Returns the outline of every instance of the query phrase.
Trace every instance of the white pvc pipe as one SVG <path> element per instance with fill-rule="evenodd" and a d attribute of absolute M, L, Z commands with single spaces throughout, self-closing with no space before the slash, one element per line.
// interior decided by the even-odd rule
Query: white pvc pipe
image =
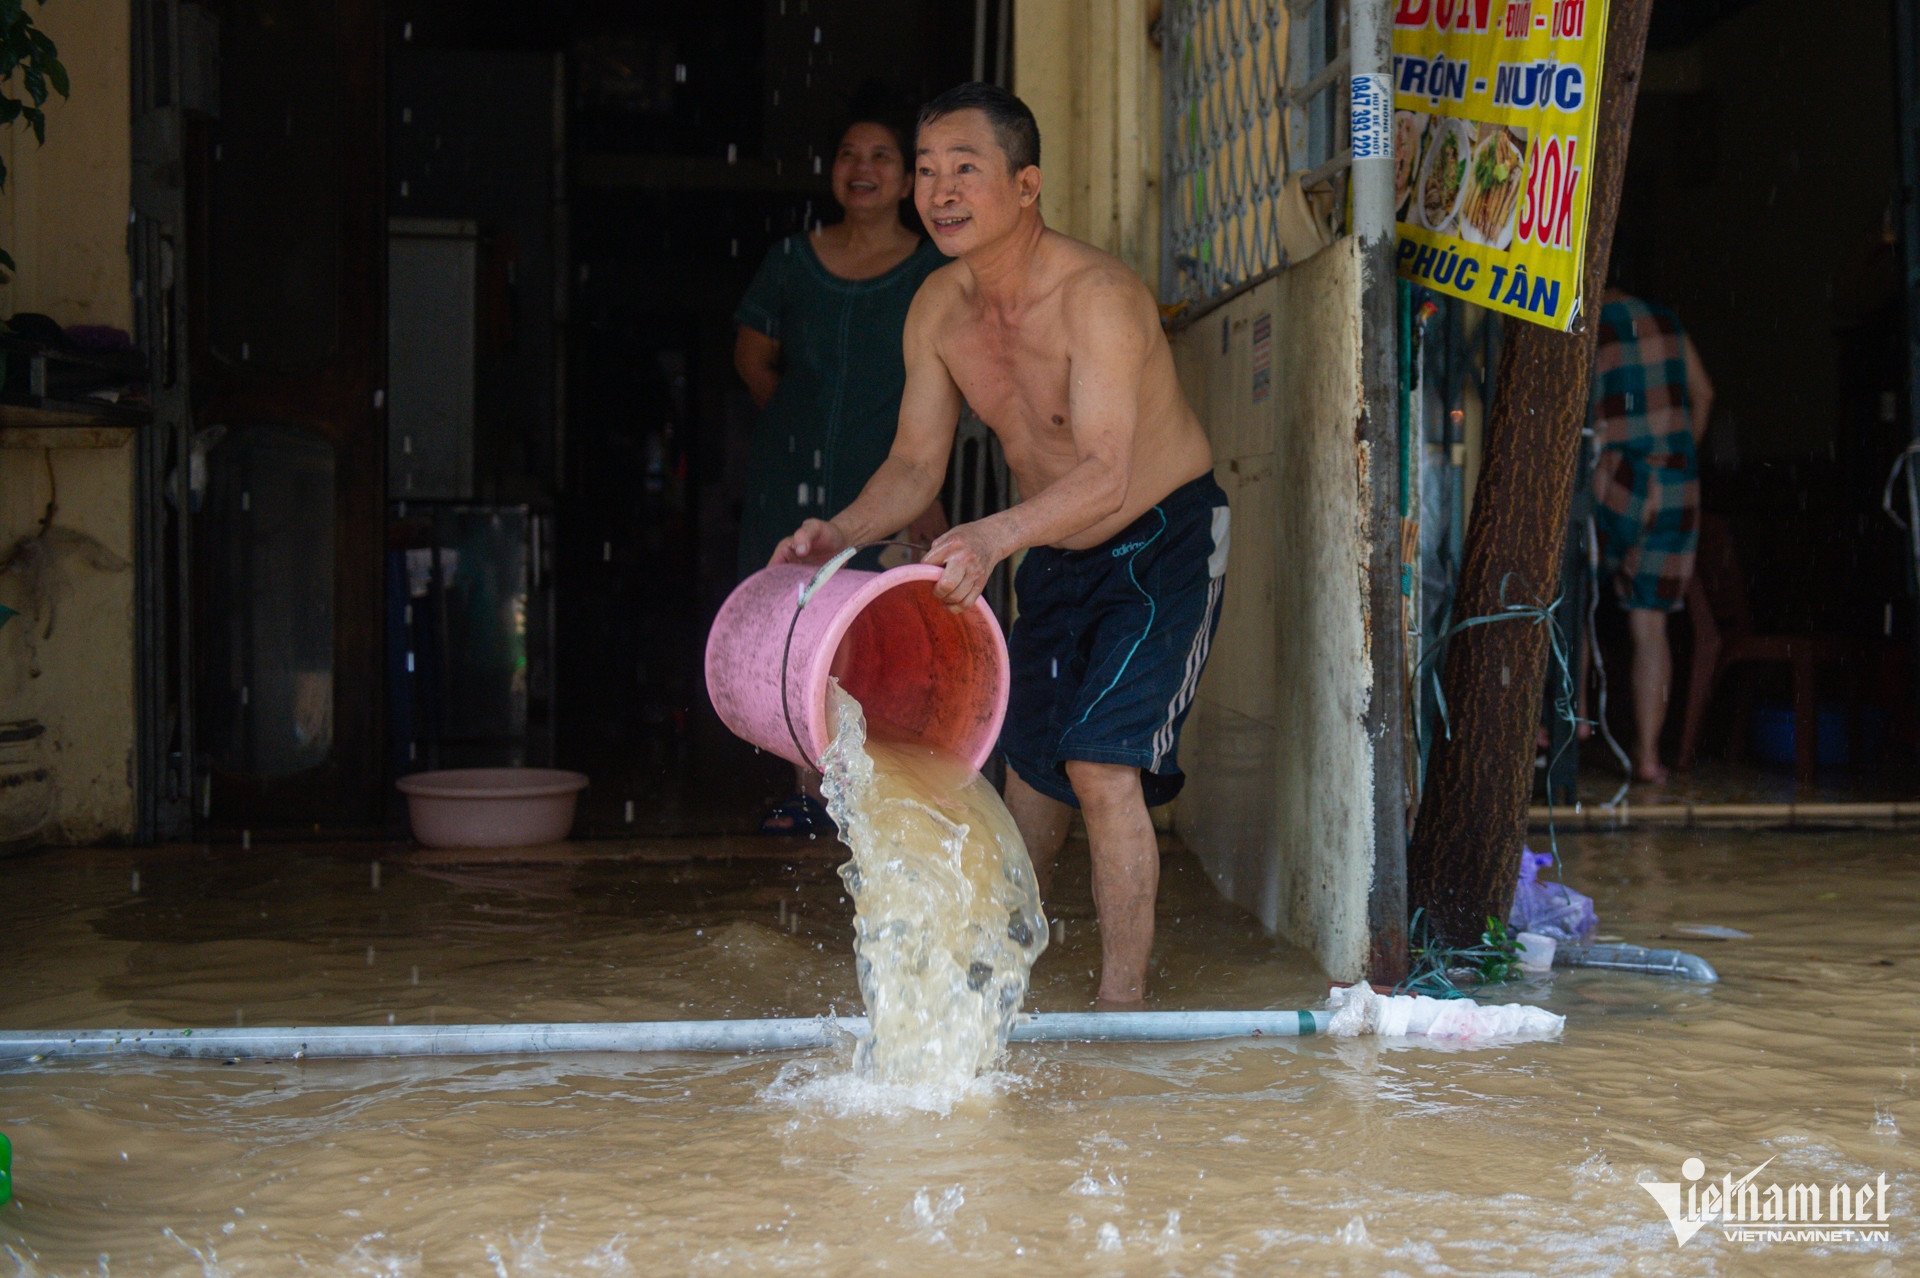
<path fill-rule="evenodd" d="M 202 1029 L 41 1030 L 0 1032 L 0 1061 L 146 1056 L 180 1059 L 240 1060 L 492 1055 L 542 1056 L 565 1053 L 712 1052 L 737 1053 L 818 1048 L 868 1031 L 864 1016 L 733 1020 L 505 1025 L 277 1027 Z M 1329 1011 L 1202 1011 L 1198 1012 L 1052 1013 L 1022 1015 L 1009 1036 L 1015 1042 L 1154 1042 L 1256 1037 L 1295 1037 L 1325 1032 Z"/>
<path fill-rule="evenodd" d="M 1633 972 L 1649 975 L 1671 976 L 1706 983 L 1716 983 L 1719 979 L 1716 970 L 1704 959 L 1688 952 L 1668 949 L 1653 949 L 1627 944 L 1596 944 L 1583 946 L 1560 946 L 1555 951 L 1553 965 L 1562 968 L 1592 968 Z"/>

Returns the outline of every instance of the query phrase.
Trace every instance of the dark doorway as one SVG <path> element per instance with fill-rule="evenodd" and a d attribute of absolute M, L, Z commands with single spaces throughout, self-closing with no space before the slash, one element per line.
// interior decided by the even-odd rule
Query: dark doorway
<path fill-rule="evenodd" d="M 746 829 L 791 777 L 720 727 L 704 696 L 701 660 L 707 623 L 732 584 L 750 406 L 732 368 L 733 310 L 768 246 L 832 213 L 824 170 L 855 94 L 882 95 L 908 109 L 974 70 L 976 7 L 870 0 L 723 0 L 703 6 L 565 0 L 531 11 L 515 3 L 337 3 L 211 6 L 201 42 L 217 45 L 217 89 L 181 144 L 193 235 L 180 261 L 142 265 L 152 287 L 176 264 L 187 280 L 196 484 L 192 586 L 199 823 L 215 830 L 399 826 L 393 778 L 418 768 L 521 763 L 575 767 L 592 777 L 581 829 L 659 833 Z M 988 6 L 985 49 L 999 49 L 1003 6 Z M 170 16 L 194 6 L 151 0 Z"/>
<path fill-rule="evenodd" d="M 1627 291 L 1672 308 L 1695 342 L 1716 386 L 1712 424 L 1701 446 L 1702 500 L 1718 554 L 1704 542 L 1696 579 L 1716 598 L 1738 596 L 1743 624 L 1760 634 L 1815 638 L 1851 655 L 1821 670 L 1821 754 L 1861 771 L 1897 761 L 1890 783 L 1908 787 L 1915 731 L 1912 672 L 1913 566 L 1905 535 L 1881 508 L 1890 468 L 1909 441 L 1907 340 L 1900 246 L 1901 176 L 1893 43 L 1895 7 L 1882 0 L 1843 0 L 1809 11 L 1784 0 L 1685 0 L 1656 8 L 1637 112 L 1615 251 L 1615 277 Z M 1791 668 L 1777 663 L 1728 673 L 1714 688 L 1701 753 L 1751 759 L 1790 750 Z M 1686 706 L 1691 617 L 1683 611 L 1672 624 L 1676 669 L 1667 751 L 1676 749 Z M 1614 709 L 1623 713 L 1628 653 L 1620 623 L 1601 634 L 1616 675 Z"/>
<path fill-rule="evenodd" d="M 218 104 L 183 145 L 190 237 L 186 255 L 194 444 L 193 600 L 202 817 L 216 827 L 366 826 L 381 816 L 384 768 L 380 717 L 384 672 L 380 643 L 383 446 L 380 394 L 383 385 L 381 68 L 378 5 L 366 0 L 317 5 L 273 0 L 218 6 Z"/>
<path fill-rule="evenodd" d="M 566 436 L 557 544 L 560 760 L 596 778 L 583 810 L 588 829 L 674 831 L 751 829 L 770 800 L 793 788 L 790 769 L 729 736 L 708 707 L 701 664 L 707 623 L 735 582 L 738 516 L 753 409 L 732 367 L 733 311 L 764 254 L 783 237 L 833 214 L 823 173 L 856 94 L 894 99 L 905 110 L 971 73 L 974 14 L 966 7 L 919 3 L 734 0 L 715 7 L 580 5 L 571 35 L 569 148 L 571 252 Z"/>

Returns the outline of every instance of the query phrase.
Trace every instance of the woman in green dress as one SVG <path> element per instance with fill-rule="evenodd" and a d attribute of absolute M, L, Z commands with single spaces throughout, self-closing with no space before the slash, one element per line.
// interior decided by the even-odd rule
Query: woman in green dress
<path fill-rule="evenodd" d="M 909 305 L 922 280 L 948 260 L 937 248 L 902 222 L 901 205 L 912 193 L 911 132 L 882 120 L 858 119 L 844 131 L 834 158 L 830 189 L 845 215 L 839 222 L 787 237 L 770 250 L 736 312 L 735 365 L 761 412 L 752 439 L 737 565 L 742 579 L 766 565 L 779 541 L 807 517 L 825 519 L 851 502 L 884 460 L 893 442 L 905 377 L 901 338 Z M 762 828 L 770 834 L 829 828 L 817 798 L 817 779 L 802 775 L 797 794 L 774 811 Z M 926 545 L 947 526 L 937 501 L 905 531 L 904 539 Z"/>

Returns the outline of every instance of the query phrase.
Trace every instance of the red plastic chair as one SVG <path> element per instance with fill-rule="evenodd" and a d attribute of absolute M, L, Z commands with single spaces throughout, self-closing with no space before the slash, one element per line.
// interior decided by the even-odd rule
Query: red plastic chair
<path fill-rule="evenodd" d="M 1771 634 L 1755 632 L 1745 577 L 1726 521 L 1716 515 L 1703 515 L 1695 572 L 1687 587 L 1686 602 L 1692 625 L 1693 653 L 1685 717 L 1677 767 L 1683 771 L 1693 768 L 1699 735 L 1712 694 L 1724 674 L 1740 665 L 1783 664 L 1792 670 L 1796 785 L 1806 789 L 1814 784 L 1817 756 L 1819 671 L 1826 666 L 1847 666 L 1855 654 L 1855 642 L 1839 634 Z M 1737 758 L 1749 722 L 1751 693 L 1744 679 L 1737 693 L 1731 756 Z"/>

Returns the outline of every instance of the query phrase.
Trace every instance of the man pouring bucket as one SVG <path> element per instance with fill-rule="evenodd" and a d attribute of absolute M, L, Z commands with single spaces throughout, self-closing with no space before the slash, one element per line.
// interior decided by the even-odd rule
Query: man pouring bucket
<path fill-rule="evenodd" d="M 1000 744 L 1009 764 L 1006 797 L 1045 892 L 1074 807 L 1085 816 L 1102 941 L 1101 1002 L 1118 1007 L 1144 998 L 1160 860 L 1148 807 L 1171 801 L 1183 784 L 1176 748 L 1218 621 L 1228 544 L 1228 500 L 1213 478 L 1210 444 L 1178 383 L 1153 297 L 1140 279 L 1116 258 L 1045 227 L 1040 214 L 1040 136 L 1031 110 L 1004 89 L 974 82 L 949 91 L 922 108 L 915 143 L 914 202 L 937 247 L 954 260 L 929 276 L 912 301 L 904 332 L 906 382 L 892 450 L 855 500 L 829 519 L 808 519 L 775 549 L 772 563 L 812 563 L 891 533 L 922 511 L 942 486 L 963 399 L 997 435 L 1023 499 L 1007 510 L 952 528 L 935 540 L 924 561 L 944 568 L 935 594 L 953 609 L 971 605 L 1000 561 L 1027 550 L 1014 582 L 1021 609 L 1010 638 L 1012 693 Z"/>

